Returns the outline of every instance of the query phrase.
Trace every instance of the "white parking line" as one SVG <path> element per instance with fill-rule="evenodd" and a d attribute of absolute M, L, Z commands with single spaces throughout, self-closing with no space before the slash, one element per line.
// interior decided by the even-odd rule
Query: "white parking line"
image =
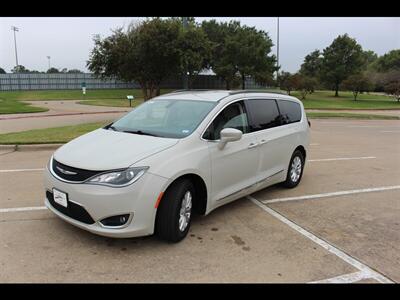
<path fill-rule="evenodd" d="M 389 131 L 379 131 L 382 133 L 400 133 L 400 131 L 391 131 L 387 130 Z"/>
<path fill-rule="evenodd" d="M 262 209 L 278 219 L 289 226 L 293 229 L 306 237 L 325 249 L 343 260 L 357 269 L 368 275 L 369 278 L 373 278 L 378 281 L 382 283 L 394 283 L 390 279 L 379 273 L 375 271 L 366 265 L 342 251 L 333 245 L 325 241 L 303 228 L 288 219 L 274 210 L 268 207 L 260 202 L 256 199 L 250 196 L 246 197 Z"/>
<path fill-rule="evenodd" d="M 40 210 L 44 210 L 48 208 L 45 206 L 37 206 L 35 207 L 26 207 L 10 208 L 6 208 L 0 209 L 0 213 L 13 212 L 29 211 Z"/>
<path fill-rule="evenodd" d="M 370 156 L 366 157 L 354 157 L 336 158 L 318 159 L 310 159 L 306 161 L 309 162 L 317 162 L 330 161 L 334 161 L 351 160 L 356 160 L 369 159 L 373 159 L 377 158 L 373 156 Z"/>
<path fill-rule="evenodd" d="M 358 271 L 360 272 L 349 273 L 351 274 L 346 274 L 327 279 L 309 282 L 310 283 L 352 283 L 365 279 L 371 278 L 370 276 L 371 274 L 363 272 L 364 271 Z"/>
<path fill-rule="evenodd" d="M 329 124 L 327 125 L 333 124 L 337 124 L 342 125 L 346 124 L 344 122 L 332 121 L 319 121 L 319 124 L 324 124 L 322 125 Z"/>
<path fill-rule="evenodd" d="M 353 194 L 362 193 L 375 192 L 391 190 L 400 189 L 400 185 L 394 185 L 396 186 L 391 186 L 381 187 L 371 188 L 359 189 L 342 191 L 325 193 L 317 194 L 307 195 L 292 197 L 279 198 L 260 201 L 265 204 L 280 202 L 291 201 L 310 199 L 333 197 Z"/>
<path fill-rule="evenodd" d="M 0 173 L 17 172 L 21 172 L 34 171 L 42 171 L 45 169 L 43 168 L 37 168 L 35 169 L 16 169 L 4 170 L 0 170 Z"/>
<path fill-rule="evenodd" d="M 380 126 L 378 125 L 349 125 L 345 127 L 352 128 L 378 128 L 387 127 L 384 125 Z"/>
<path fill-rule="evenodd" d="M 317 146 L 321 144 L 318 143 L 310 143 L 310 146 Z"/>

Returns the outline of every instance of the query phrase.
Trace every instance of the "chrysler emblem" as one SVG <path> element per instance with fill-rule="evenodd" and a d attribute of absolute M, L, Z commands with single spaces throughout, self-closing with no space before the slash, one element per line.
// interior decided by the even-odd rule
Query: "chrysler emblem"
<path fill-rule="evenodd" d="M 55 167 L 62 173 L 68 175 L 75 175 L 78 173 L 74 172 L 65 170 L 57 166 Z"/>

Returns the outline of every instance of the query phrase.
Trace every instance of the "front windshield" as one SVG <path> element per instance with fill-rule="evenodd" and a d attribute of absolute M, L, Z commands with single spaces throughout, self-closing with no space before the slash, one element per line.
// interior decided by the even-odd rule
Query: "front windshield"
<path fill-rule="evenodd" d="M 119 131 L 131 132 L 132 133 L 152 135 L 161 137 L 178 138 L 182 138 L 191 134 L 216 104 L 216 102 L 191 100 L 166 100 L 161 99 L 157 100 L 149 100 L 137 107 L 131 112 L 112 124 L 112 129 Z"/>

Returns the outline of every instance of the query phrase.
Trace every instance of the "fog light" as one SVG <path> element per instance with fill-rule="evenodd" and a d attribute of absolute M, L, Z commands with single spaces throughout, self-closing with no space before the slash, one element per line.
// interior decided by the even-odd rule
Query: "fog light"
<path fill-rule="evenodd" d="M 121 226 L 127 223 L 129 219 L 130 214 L 124 214 L 122 215 L 118 215 L 106 218 L 100 221 L 102 225 L 109 227 L 114 227 Z"/>

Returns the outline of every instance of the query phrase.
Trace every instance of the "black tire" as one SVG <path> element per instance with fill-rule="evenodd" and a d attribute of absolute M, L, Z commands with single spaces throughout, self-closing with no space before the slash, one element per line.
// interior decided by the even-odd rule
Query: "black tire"
<path fill-rule="evenodd" d="M 158 237 L 164 240 L 175 243 L 180 241 L 185 238 L 189 230 L 193 212 L 193 204 L 196 197 L 194 185 L 190 180 L 182 179 L 172 184 L 166 191 L 163 196 L 157 209 L 157 214 L 155 228 L 155 232 Z M 186 228 L 182 231 L 179 227 L 180 211 L 185 195 L 189 191 L 192 197 L 191 202 L 190 216 Z"/>
<path fill-rule="evenodd" d="M 293 188 L 297 186 L 300 182 L 302 177 L 304 166 L 304 162 L 305 162 L 303 153 L 299 150 L 296 150 L 292 155 L 292 156 L 290 160 L 287 172 L 287 176 L 286 181 L 283 182 L 283 186 L 289 188 Z M 301 167 L 300 176 L 295 180 L 292 179 L 291 174 L 292 164 L 296 157 L 297 157 L 300 159 L 301 163 Z"/>

